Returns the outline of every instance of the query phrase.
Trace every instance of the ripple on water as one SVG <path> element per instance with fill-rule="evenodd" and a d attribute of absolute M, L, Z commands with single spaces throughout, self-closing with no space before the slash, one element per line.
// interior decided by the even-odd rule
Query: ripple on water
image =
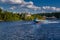
<path fill-rule="evenodd" d="M 0 23 L 0 40 L 46 40 L 44 39 L 48 40 L 52 39 L 50 40 L 55 39 L 57 40 L 60 39 L 60 24 L 59 23 L 45 24 L 34 24 L 31 22 L 32 23 L 28 22 L 22 22 L 24 23 L 18 22 L 6 22 L 8 23 L 4 22 L 6 23 Z M 25 25 L 25 23 L 26 23 L 26 24 Z"/>

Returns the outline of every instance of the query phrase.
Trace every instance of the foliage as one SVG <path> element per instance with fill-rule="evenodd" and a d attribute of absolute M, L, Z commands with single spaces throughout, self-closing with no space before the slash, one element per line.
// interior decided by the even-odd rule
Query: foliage
<path fill-rule="evenodd" d="M 0 22 L 1 20 L 6 21 L 12 21 L 25 20 L 34 20 L 34 18 L 43 19 L 44 19 L 43 16 L 49 17 L 54 16 L 57 18 L 60 18 L 60 12 L 56 12 L 48 13 L 43 13 L 31 14 L 31 16 L 29 16 L 25 15 L 28 13 L 20 13 L 22 14 L 10 12 L 6 11 L 3 11 L 0 7 Z"/>

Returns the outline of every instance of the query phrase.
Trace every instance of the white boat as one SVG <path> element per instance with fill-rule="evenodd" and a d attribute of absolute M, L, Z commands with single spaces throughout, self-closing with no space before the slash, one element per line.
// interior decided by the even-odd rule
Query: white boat
<path fill-rule="evenodd" d="M 46 20 L 41 20 L 35 19 L 34 22 L 37 23 L 49 23 L 54 21 Z"/>
<path fill-rule="evenodd" d="M 33 22 L 38 23 L 46 23 L 44 24 L 48 23 L 46 24 L 51 23 L 60 23 L 58 21 L 54 21 L 48 20 L 39 20 L 37 19 Z"/>
<path fill-rule="evenodd" d="M 35 19 L 34 22 L 36 23 L 40 23 L 45 21 L 47 20 L 41 20 Z"/>

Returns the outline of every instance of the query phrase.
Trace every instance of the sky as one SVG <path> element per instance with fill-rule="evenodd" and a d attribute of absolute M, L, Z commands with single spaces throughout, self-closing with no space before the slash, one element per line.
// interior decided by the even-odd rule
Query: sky
<path fill-rule="evenodd" d="M 18 13 L 23 12 L 27 12 L 36 13 L 40 13 L 45 12 L 43 13 L 48 12 L 59 12 L 60 10 L 60 0 L 0 0 L 0 8 L 3 8 L 1 9 L 6 10 L 14 12 L 20 12 Z"/>

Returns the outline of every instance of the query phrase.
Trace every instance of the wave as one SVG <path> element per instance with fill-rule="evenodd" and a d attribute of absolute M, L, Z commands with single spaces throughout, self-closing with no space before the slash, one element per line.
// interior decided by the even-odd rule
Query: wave
<path fill-rule="evenodd" d="M 46 21 L 42 22 L 46 24 L 51 23 L 60 23 L 59 21 L 55 21 L 47 20 Z"/>

